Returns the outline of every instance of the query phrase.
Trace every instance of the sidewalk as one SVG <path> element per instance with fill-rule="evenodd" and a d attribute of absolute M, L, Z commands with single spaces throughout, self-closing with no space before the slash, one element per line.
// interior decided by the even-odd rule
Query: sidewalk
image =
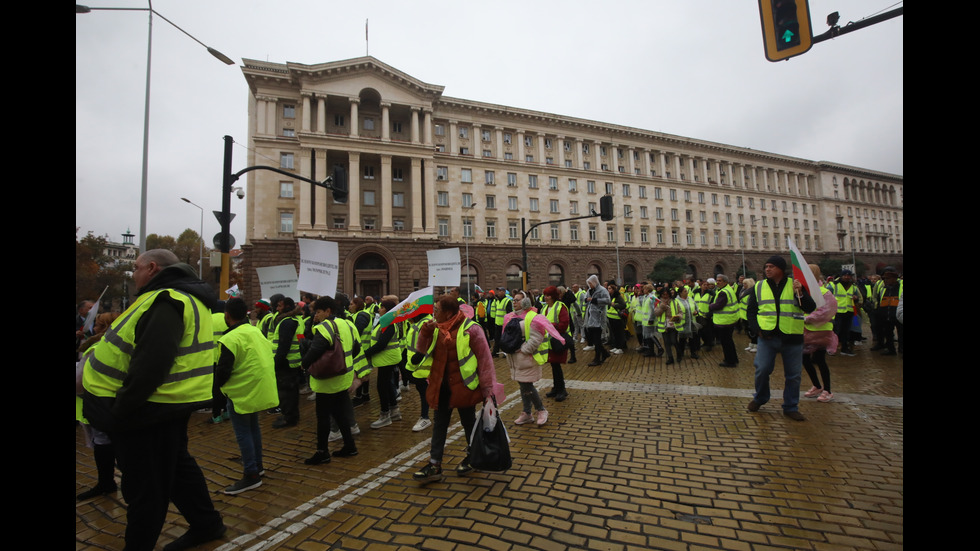
<path fill-rule="evenodd" d="M 410 432 L 420 409 L 415 388 L 403 389 L 402 420 L 377 431 L 368 427 L 377 417 L 377 399 L 354 410 L 362 433 L 356 437 L 360 455 L 314 467 L 302 463 L 315 449 L 313 402 L 302 401 L 302 418 L 297 428 L 271 429 L 273 415 L 262 415 L 266 473 L 262 487 L 230 497 L 219 491 L 240 477 L 239 453 L 230 424 L 208 425 L 206 414 L 193 415 L 189 429 L 191 452 L 207 476 L 215 504 L 229 528 L 227 539 L 198 549 L 366 549 L 499 550 L 518 549 L 902 549 L 904 544 L 903 357 L 884 357 L 858 346 L 856 357 L 829 356 L 835 402 L 824 404 L 803 397 L 800 408 L 807 422 L 792 421 L 781 414 L 781 364 L 772 377 L 774 400 L 755 413 L 745 411 L 753 389 L 752 354 L 742 350 L 748 341 L 738 333 L 739 368 L 720 368 L 721 347 L 673 365 L 629 351 L 597 367 L 587 367 L 593 353 L 579 351 L 577 364 L 564 366 L 570 398 L 560 404 L 544 397 L 551 380 L 538 385 L 551 416 L 545 427 L 512 424 L 520 411 L 520 398 L 503 359 L 496 360 L 499 380 L 505 383 L 509 398 L 500 407 L 512 440 L 513 468 L 505 473 L 475 473 L 458 478 L 452 470 L 462 458 L 465 440 L 458 424 L 450 429 L 442 482 L 420 487 L 410 476 L 427 458 L 430 431 Z M 76 504 L 76 549 L 122 549 L 126 507 L 119 493 Z M 95 484 L 94 461 L 76 427 L 76 494 Z M 187 528 L 174 506 L 157 546 L 162 547 Z M 811 387 L 804 371 L 802 392 Z"/>

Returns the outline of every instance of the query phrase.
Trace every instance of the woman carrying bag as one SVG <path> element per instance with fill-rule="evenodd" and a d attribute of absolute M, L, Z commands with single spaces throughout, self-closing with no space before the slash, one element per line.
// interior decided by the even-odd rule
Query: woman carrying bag
<path fill-rule="evenodd" d="M 444 295 L 433 304 L 433 319 L 423 323 L 420 329 L 417 350 L 430 350 L 431 364 L 424 362 L 413 374 L 417 377 L 428 377 L 426 400 L 434 411 L 429 462 L 412 475 L 414 480 L 426 483 L 442 480 L 442 461 L 452 410 L 457 410 L 468 444 L 476 421 L 476 406 L 492 396 L 496 380 L 494 363 L 484 332 L 480 326 L 467 318 L 459 309 L 459 304 L 452 296 Z M 456 466 L 456 473 L 461 476 L 472 471 L 468 455 Z"/>
<path fill-rule="evenodd" d="M 356 328 L 346 319 L 333 317 L 342 311 L 337 302 L 331 297 L 321 297 L 313 304 L 314 318 L 313 341 L 309 349 L 302 359 L 302 368 L 308 369 L 325 355 L 338 354 L 343 356 L 343 373 L 323 378 L 310 375 L 310 386 L 316 397 L 315 406 L 317 422 L 317 449 L 314 455 L 304 462 L 310 466 L 331 462 L 328 444 L 331 425 L 330 418 L 334 419 L 343 439 L 343 447 L 332 455 L 336 457 L 351 457 L 358 454 L 352 433 L 353 417 L 353 407 L 349 392 L 355 377 L 355 362 L 363 357 Z"/>

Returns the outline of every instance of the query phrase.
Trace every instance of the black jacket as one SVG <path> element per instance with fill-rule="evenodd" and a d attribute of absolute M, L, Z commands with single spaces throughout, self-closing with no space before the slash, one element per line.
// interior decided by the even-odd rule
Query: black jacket
<path fill-rule="evenodd" d="M 83 414 L 94 428 L 107 432 L 138 429 L 160 421 L 171 420 L 208 405 L 210 401 L 193 403 L 171 404 L 154 403 L 147 400 L 164 381 L 174 364 L 183 330 L 183 303 L 162 294 L 138 320 L 134 339 L 135 345 L 128 373 L 115 397 L 97 397 L 85 392 Z M 187 264 L 180 263 L 165 268 L 150 280 L 146 286 L 137 291 L 137 295 L 162 289 L 175 289 L 199 298 L 207 309 L 201 316 L 210 316 L 210 310 L 217 305 L 217 297 L 209 285 L 197 278 L 193 269 Z"/>

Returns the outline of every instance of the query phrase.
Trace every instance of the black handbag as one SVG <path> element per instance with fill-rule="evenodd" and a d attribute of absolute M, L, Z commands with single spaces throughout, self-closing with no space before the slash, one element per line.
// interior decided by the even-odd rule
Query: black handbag
<path fill-rule="evenodd" d="M 469 463 L 474 469 L 482 471 L 499 472 L 508 470 L 512 465 L 512 459 L 509 446 L 509 439 L 504 422 L 500 419 L 495 397 L 491 396 L 484 403 L 483 409 L 474 427 L 469 447 Z M 493 427 L 489 428 L 492 423 Z"/>

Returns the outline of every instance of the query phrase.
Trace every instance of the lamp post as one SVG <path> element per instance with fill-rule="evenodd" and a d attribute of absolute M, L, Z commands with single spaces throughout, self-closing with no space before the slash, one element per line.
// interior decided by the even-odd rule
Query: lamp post
<path fill-rule="evenodd" d="M 204 209 L 186 198 L 182 197 L 181 198 L 183 201 L 192 205 L 198 208 L 201 212 L 201 221 L 199 239 L 199 278 L 203 280 L 203 223 L 204 215 L 203 217 Z"/>
<path fill-rule="evenodd" d="M 148 11 L 148 36 L 144 114 L 141 189 L 140 218 L 140 252 L 146 252 L 146 244 L 147 226 L 146 222 L 147 202 L 148 156 L 149 118 L 150 112 L 150 87 L 153 14 L 155 14 L 175 28 L 183 33 L 199 44 L 205 47 L 210 54 L 227 65 L 234 65 L 234 61 L 215 49 L 208 46 L 172 22 L 152 8 L 152 2 L 148 0 L 148 8 L 92 7 L 76 4 L 76 14 L 86 14 L 92 11 Z"/>

